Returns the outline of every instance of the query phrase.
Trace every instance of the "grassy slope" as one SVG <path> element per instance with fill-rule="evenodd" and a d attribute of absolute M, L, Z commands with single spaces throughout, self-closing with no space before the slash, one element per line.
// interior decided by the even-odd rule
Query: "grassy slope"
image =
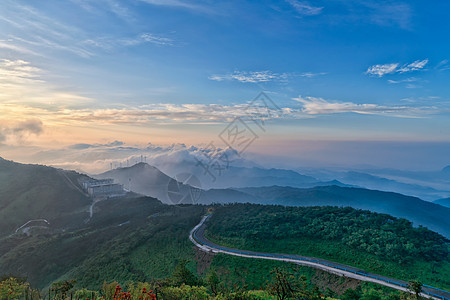
<path fill-rule="evenodd" d="M 87 217 L 87 209 L 91 200 L 73 186 L 69 181 L 70 180 L 76 185 L 78 184 L 77 179 L 83 176 L 74 172 L 64 171 L 48 167 L 35 165 L 24 165 L 0 159 L 0 236 L 12 233 L 17 228 L 31 219 L 45 218 L 50 221 L 53 227 L 70 226 L 72 222 L 80 223 L 80 220 Z"/>
<path fill-rule="evenodd" d="M 253 250 L 267 252 L 290 253 L 323 258 L 357 267 L 376 273 L 404 280 L 419 279 L 425 283 L 450 290 L 450 278 L 446 275 L 450 274 L 450 264 L 447 257 L 445 261 L 434 262 L 426 261 L 417 257 L 412 260 L 402 263 L 395 262 L 385 258 L 350 247 L 337 240 L 326 240 L 303 236 L 270 238 L 270 242 L 266 239 L 261 237 L 273 235 L 274 227 L 271 232 L 257 231 L 247 221 L 254 216 L 251 209 L 240 209 L 236 207 L 219 207 L 211 220 L 207 235 L 211 240 L 221 244 L 242 249 Z M 268 217 L 274 219 L 283 220 L 278 224 L 284 228 L 291 228 L 295 231 L 293 220 L 284 218 L 282 212 L 274 212 L 274 207 L 262 207 Z M 303 208 L 295 208 L 300 210 Z"/>
<path fill-rule="evenodd" d="M 53 281 L 63 279 L 76 279 L 78 286 L 98 289 L 104 280 L 125 283 L 130 280 L 141 281 L 165 277 L 169 275 L 180 259 L 193 259 L 193 250 L 188 237 L 189 230 L 200 220 L 204 208 L 197 206 L 176 207 L 163 205 L 155 199 L 145 197 L 132 199 L 117 199 L 100 202 L 96 207 L 94 217 L 84 228 L 80 228 L 53 235 L 42 235 L 29 237 L 18 236 L 1 240 L 0 247 L 0 269 L 2 273 L 28 277 L 29 282 L 36 288 L 45 288 Z"/>

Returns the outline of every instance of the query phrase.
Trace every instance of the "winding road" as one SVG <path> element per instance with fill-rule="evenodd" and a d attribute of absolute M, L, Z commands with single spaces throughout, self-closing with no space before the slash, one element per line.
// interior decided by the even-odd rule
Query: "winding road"
<path fill-rule="evenodd" d="M 399 290 L 410 292 L 408 289 L 408 282 L 402 281 L 371 273 L 349 266 L 317 258 L 289 254 L 267 253 L 244 250 L 236 249 L 218 245 L 205 238 L 204 233 L 206 226 L 206 222 L 211 215 L 208 215 L 203 217 L 199 224 L 194 227 L 190 233 L 189 238 L 197 247 L 206 252 L 221 253 L 237 256 L 251 258 L 273 260 L 288 262 L 294 263 L 307 266 L 326 271 L 330 273 L 355 279 L 379 284 Z M 424 285 L 421 295 L 429 299 L 444 300 L 450 300 L 450 292 L 426 285 Z"/>
<path fill-rule="evenodd" d="M 48 224 L 46 225 L 50 225 L 49 221 L 45 219 L 33 219 L 28 221 L 24 224 L 15 230 L 15 233 L 19 232 L 19 230 L 23 230 L 27 228 L 36 227 L 48 227 L 46 226 L 26 226 L 33 222 L 42 222 Z"/>

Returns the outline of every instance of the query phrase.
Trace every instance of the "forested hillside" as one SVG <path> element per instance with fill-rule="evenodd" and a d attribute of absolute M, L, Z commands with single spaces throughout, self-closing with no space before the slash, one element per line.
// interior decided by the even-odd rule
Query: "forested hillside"
<path fill-rule="evenodd" d="M 382 214 L 348 208 L 326 207 L 294 207 L 235 204 L 218 207 L 211 218 L 207 232 L 209 238 L 218 243 L 242 249 L 269 252 L 290 253 L 325 258 L 403 280 L 415 278 L 444 287 L 449 288 L 450 282 L 447 275 L 450 271 L 448 239 L 423 227 L 414 228 L 409 221 Z"/>
<path fill-rule="evenodd" d="M 249 188 L 237 189 L 240 191 L 249 194 L 258 199 L 260 204 L 275 204 L 291 206 L 336 206 L 343 207 L 347 206 L 359 209 L 369 210 L 375 212 L 388 214 L 396 217 L 403 218 L 413 222 L 416 226 L 421 225 L 450 238 L 450 208 L 443 207 L 434 203 L 428 202 L 415 197 L 411 197 L 396 193 L 365 189 L 334 186 L 319 186 L 314 188 L 302 189 L 287 187 L 271 186 L 273 187 Z"/>

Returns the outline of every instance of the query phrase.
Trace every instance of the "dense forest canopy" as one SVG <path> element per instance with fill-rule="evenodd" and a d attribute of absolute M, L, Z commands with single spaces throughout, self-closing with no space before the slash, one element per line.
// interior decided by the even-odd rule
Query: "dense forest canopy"
<path fill-rule="evenodd" d="M 295 207 L 234 204 L 217 208 L 211 219 L 208 232 L 213 236 L 220 236 L 226 238 L 240 237 L 250 241 L 265 241 L 295 238 L 301 239 L 305 237 L 322 240 L 335 241 L 394 262 L 404 263 L 419 259 L 429 262 L 447 261 L 449 257 L 448 239 L 423 227 L 415 227 L 407 219 L 400 219 L 384 214 L 350 208 L 326 207 Z"/>

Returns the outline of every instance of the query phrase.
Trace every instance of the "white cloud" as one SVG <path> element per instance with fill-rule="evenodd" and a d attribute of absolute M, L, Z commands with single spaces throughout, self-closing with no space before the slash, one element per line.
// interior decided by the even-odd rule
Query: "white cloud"
<path fill-rule="evenodd" d="M 39 110 L 39 115 L 52 123 L 72 125 L 94 124 L 98 125 L 107 124 L 124 124 L 134 126 L 157 124 L 161 125 L 176 124 L 215 124 L 233 121 L 236 117 L 261 119 L 261 107 L 248 107 L 248 104 L 227 105 L 215 104 L 167 104 L 161 103 L 135 107 L 109 108 L 63 108 L 48 110 L 43 109 Z M 301 109 L 293 107 L 282 107 L 278 113 L 270 115 L 272 119 L 294 119 L 309 118 L 319 115 L 343 113 L 351 113 L 378 115 L 382 115 L 394 117 L 418 117 L 439 111 L 434 107 L 389 106 L 374 104 L 359 104 L 348 102 L 329 101 L 321 98 L 300 96 L 294 99 L 302 104 Z M 8 107 L 0 106 L 0 110 L 7 112 Z M 26 107 L 21 107 L 19 111 L 27 111 Z"/>
<path fill-rule="evenodd" d="M 312 78 L 328 74 L 320 71 L 320 73 L 306 72 L 298 74 L 299 73 L 277 73 L 267 70 L 264 71 L 236 71 L 232 73 L 221 75 L 213 75 L 209 77 L 210 80 L 221 81 L 239 81 L 245 83 L 257 83 L 262 82 L 281 81 L 285 81 L 289 78 L 296 77 Z"/>
<path fill-rule="evenodd" d="M 414 77 L 410 77 L 410 78 L 399 80 L 388 80 L 389 83 L 394 84 L 404 83 L 417 82 L 418 80 L 418 79 Z"/>
<path fill-rule="evenodd" d="M 292 0 L 286 0 L 297 12 L 298 13 L 302 15 L 309 16 L 317 15 L 321 13 L 323 9 L 323 7 L 316 7 L 311 5 L 307 2 L 306 1 Z"/>
<path fill-rule="evenodd" d="M 257 107 L 254 109 L 248 108 L 248 104 L 231 105 L 209 104 L 155 104 L 136 107 L 118 108 L 96 109 L 64 109 L 63 111 L 51 112 L 52 118 L 62 121 L 94 122 L 97 124 L 103 123 L 120 124 L 143 124 L 147 123 L 168 124 L 181 124 L 185 123 L 200 124 L 211 124 L 216 123 L 229 122 L 238 117 L 246 117 L 254 115 L 255 119 L 261 116 L 261 110 Z M 271 117 L 281 117 L 275 115 Z M 284 111 L 289 112 L 286 108 Z"/>
<path fill-rule="evenodd" d="M 366 74 L 373 75 L 375 75 L 381 77 L 387 74 L 390 74 L 395 72 L 399 64 L 397 63 L 393 63 L 389 64 L 379 64 L 369 67 L 367 71 L 366 70 Z"/>
<path fill-rule="evenodd" d="M 423 60 L 418 60 L 414 62 L 403 66 L 399 69 L 398 68 L 397 72 L 402 73 L 415 71 L 423 69 L 427 64 L 429 60 L 427 59 Z"/>
<path fill-rule="evenodd" d="M 231 74 L 221 75 L 213 75 L 209 77 L 210 80 L 221 81 L 230 80 L 234 80 L 239 81 L 245 83 L 252 83 L 265 82 L 281 80 L 286 80 L 289 74 L 285 73 L 276 73 L 269 71 L 261 71 L 251 72 L 237 71 Z"/>
<path fill-rule="evenodd" d="M 85 58 L 89 58 L 95 54 L 79 44 L 79 38 L 87 35 L 87 33 L 82 31 L 78 28 L 64 24 L 29 6 L 7 4 L 4 8 L 4 12 L 0 17 L 0 24 L 14 27 L 15 36 L 8 35 L 8 41 L 0 41 L 0 47 L 10 49 L 20 53 L 42 56 L 46 56 L 45 50 L 60 50 L 69 52 Z"/>
<path fill-rule="evenodd" d="M 97 36 L 93 33 L 79 27 L 75 27 L 68 25 L 64 22 L 48 16 L 43 12 L 28 6 L 6 5 L 4 14 L 0 15 L 0 26 L 6 25 L 14 28 L 14 35 L 8 35 L 6 39 L 0 39 L 0 48 L 10 50 L 22 54 L 37 56 L 52 56 L 56 51 L 70 53 L 80 57 L 88 59 L 97 56 L 105 51 L 117 50 L 126 46 L 133 46 L 148 43 L 163 46 L 173 45 L 175 41 L 171 38 L 153 33 L 145 32 L 140 34 L 133 38 L 127 37 Z M 123 19 L 129 21 L 133 19 L 128 9 L 124 7 L 116 0 L 104 0 L 97 2 L 78 0 L 71 0 L 82 8 L 97 15 L 106 11 L 110 11 Z"/>
<path fill-rule="evenodd" d="M 0 59 L 0 90 L 2 91 L 0 94 L 0 99 L 7 100 L 7 98 L 12 98 L 16 96 L 18 92 L 23 94 L 25 90 L 24 86 L 29 85 L 36 85 L 44 82 L 38 78 L 42 72 L 39 68 L 32 66 L 28 61 L 20 60 L 21 59 L 16 60 Z"/>
<path fill-rule="evenodd" d="M 174 40 L 164 37 L 149 33 L 145 33 L 140 36 L 145 42 L 148 42 L 159 45 L 173 45 Z"/>
<path fill-rule="evenodd" d="M 171 0 L 170 0 L 139 0 L 141 1 L 152 5 L 163 6 L 187 9 L 202 12 L 212 12 L 211 10 L 204 6 L 199 4 L 193 3 L 194 1 Z"/>
<path fill-rule="evenodd" d="M 439 62 L 439 64 L 434 68 L 439 70 L 441 71 L 450 70 L 449 60 L 446 59 Z"/>
<path fill-rule="evenodd" d="M 126 39 L 121 41 L 122 44 L 128 46 L 134 46 L 139 45 L 145 43 L 151 43 L 156 45 L 165 46 L 173 46 L 175 41 L 175 40 L 166 37 L 151 33 L 143 33 L 138 37 L 134 39 Z"/>
<path fill-rule="evenodd" d="M 414 89 L 423 87 L 421 85 L 413 84 L 410 83 L 405 86 L 405 87 L 409 89 Z"/>
<path fill-rule="evenodd" d="M 425 60 L 418 60 L 408 64 L 406 64 L 399 68 L 400 63 L 380 64 L 374 65 L 368 68 L 368 69 L 365 74 L 373 75 L 377 75 L 375 76 L 381 77 L 387 74 L 411 72 L 421 70 L 426 66 L 429 60 L 427 59 L 423 59 Z M 390 83 L 394 83 L 396 82 L 392 82 Z"/>
<path fill-rule="evenodd" d="M 302 97 L 300 96 L 297 98 L 292 99 L 299 102 L 304 106 L 302 112 L 306 114 L 313 115 L 338 114 L 341 113 L 351 113 L 375 115 L 380 115 L 398 117 L 419 117 L 422 115 L 431 113 L 435 111 L 435 108 L 425 107 L 395 106 L 386 106 L 375 104 L 358 104 L 350 102 L 343 102 L 329 101 L 322 98 L 310 97 Z"/>
<path fill-rule="evenodd" d="M 150 143 L 142 146 L 130 145 L 120 141 L 115 141 L 110 143 L 100 144 L 78 144 L 56 149 L 29 149 L 28 153 L 31 160 L 44 164 L 66 169 L 72 169 L 93 174 L 97 174 L 109 170 L 111 165 L 115 168 L 120 167 L 131 166 L 136 163 L 141 161 L 141 155 L 149 164 L 157 167 L 170 176 L 180 173 L 180 165 L 183 172 L 193 171 L 191 173 L 197 173 L 198 177 L 207 180 L 211 179 L 203 174 L 204 170 L 199 166 L 197 166 L 198 160 L 204 160 L 206 155 L 216 155 L 219 157 L 224 153 L 231 165 L 235 164 L 241 166 L 255 165 L 239 157 L 238 153 L 234 149 L 216 147 L 214 144 L 193 146 L 188 146 L 184 144 L 173 144 L 168 146 L 156 145 Z"/>
<path fill-rule="evenodd" d="M 14 44 L 9 41 L 0 40 L 0 48 L 11 50 L 25 54 L 30 54 L 38 56 L 40 56 L 41 55 L 25 47 L 17 45 Z"/>
<path fill-rule="evenodd" d="M 56 110 L 68 107 L 78 107 L 93 103 L 93 99 L 88 98 L 68 91 L 62 92 L 60 88 L 50 84 L 43 79 L 46 72 L 27 61 L 19 59 L 14 60 L 0 59 L 0 115 L 4 119 L 9 119 L 22 118 L 20 113 L 25 112 L 30 117 L 39 117 L 41 113 L 46 113 L 46 110 L 41 110 L 47 107 L 51 110 L 52 106 Z"/>
<path fill-rule="evenodd" d="M 319 76 L 326 75 L 327 73 L 322 72 L 318 73 L 306 72 L 300 74 L 300 77 L 304 77 L 311 78 Z"/>

